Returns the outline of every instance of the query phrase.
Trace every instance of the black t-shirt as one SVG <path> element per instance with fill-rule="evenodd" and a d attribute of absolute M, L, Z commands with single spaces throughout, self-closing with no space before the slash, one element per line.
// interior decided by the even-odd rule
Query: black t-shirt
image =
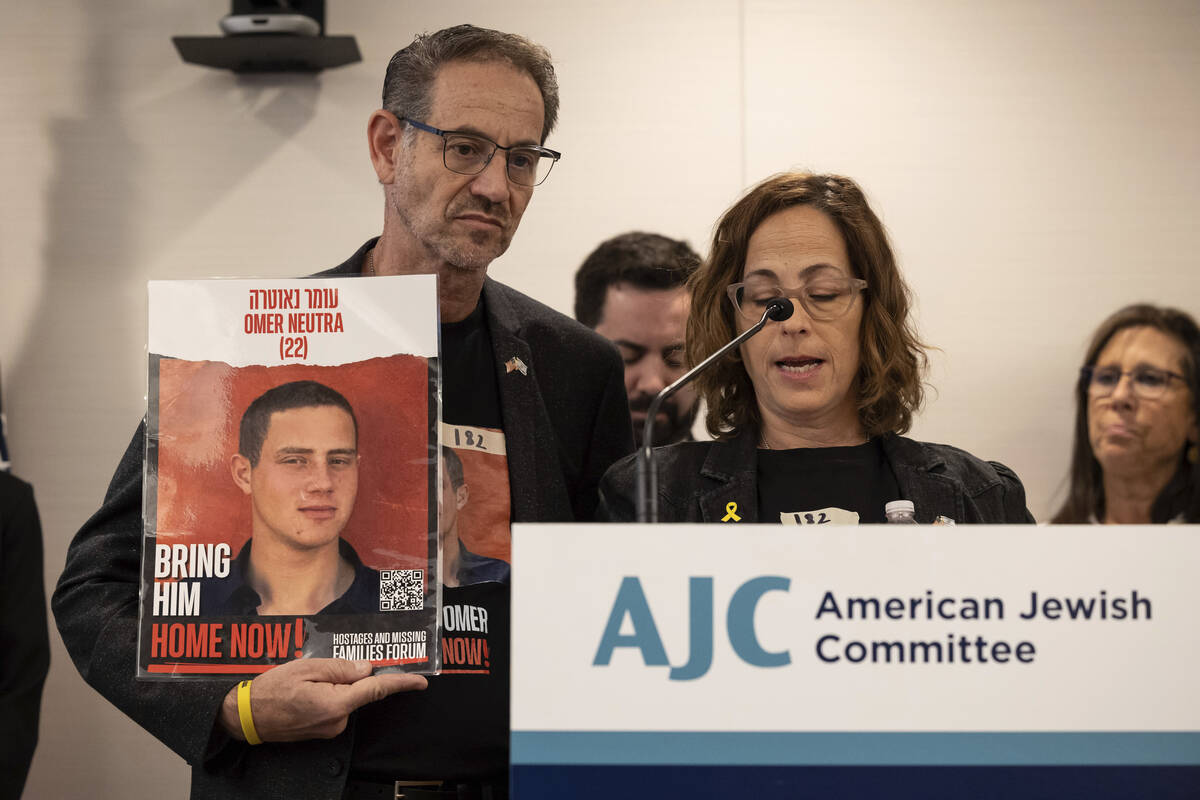
<path fill-rule="evenodd" d="M 885 522 L 885 503 L 901 498 L 897 482 L 878 439 L 852 447 L 804 448 L 777 451 L 757 450 L 758 509 L 760 521 L 793 524 L 822 524 L 827 523 L 860 524 Z"/>
<path fill-rule="evenodd" d="M 232 563 L 228 576 L 203 578 L 200 582 L 201 603 L 200 616 L 234 615 L 239 616 L 257 616 L 262 600 L 247 578 L 254 539 L 250 539 L 243 547 Z M 344 593 L 316 613 L 320 615 L 361 614 L 378 613 L 380 605 L 380 572 L 363 564 L 353 547 L 344 539 L 339 538 L 339 554 L 354 570 L 353 582 Z"/>
<path fill-rule="evenodd" d="M 510 599 L 508 583 L 490 582 L 444 588 L 442 625 L 443 671 L 439 676 L 431 676 L 426 691 L 396 694 L 358 710 L 351 772 L 357 777 L 389 781 L 396 779 L 506 782 L 509 752 L 509 635 Z M 463 321 L 441 325 L 442 418 L 445 424 L 502 430 L 502 417 L 495 362 L 482 299 L 470 316 Z"/>
<path fill-rule="evenodd" d="M 483 298 L 468 317 L 459 322 L 441 324 L 442 417 L 445 423 L 499 429 L 503 428 L 495 357 L 489 332 L 486 326 Z"/>

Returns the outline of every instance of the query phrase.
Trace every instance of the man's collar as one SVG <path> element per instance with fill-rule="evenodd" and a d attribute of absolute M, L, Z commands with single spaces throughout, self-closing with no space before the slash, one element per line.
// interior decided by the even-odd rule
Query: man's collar
<path fill-rule="evenodd" d="M 262 603 L 261 595 L 248 583 L 247 577 L 253 539 L 249 538 L 230 566 L 230 574 L 226 580 L 214 582 L 204 589 L 218 596 L 212 601 L 214 607 L 231 609 L 228 613 L 243 615 L 256 614 L 258 606 Z M 354 571 L 354 579 L 347 591 L 319 613 L 337 613 L 335 607 L 344 600 L 351 600 L 377 590 L 372 584 L 373 571 L 365 566 L 351 545 L 344 538 L 338 537 L 339 556 L 350 564 Z"/>
<path fill-rule="evenodd" d="M 484 316 L 486 304 L 482 292 L 474 309 L 464 319 L 454 322 L 442 322 L 443 330 L 455 331 L 453 330 L 467 331 L 485 324 Z"/>
<path fill-rule="evenodd" d="M 515 335 L 522 325 L 522 321 L 518 316 L 503 291 L 505 287 L 490 277 L 486 277 L 483 286 L 481 295 L 484 301 L 488 318 L 492 324 L 488 327 L 494 331 L 497 327 Z"/>
<path fill-rule="evenodd" d="M 362 277 L 367 253 L 376 246 L 379 241 L 380 237 L 374 237 L 363 244 L 350 258 L 333 268 L 307 276 L 314 278 L 345 277 Z M 502 301 L 503 309 L 499 314 L 488 314 L 507 329 L 515 331 L 519 326 L 519 320 L 507 302 Z M 495 286 L 495 282 L 485 276 L 484 285 L 479 298 L 496 296 L 494 289 L 489 293 L 489 285 Z M 480 304 L 478 300 L 474 310 L 477 312 Z"/>
<path fill-rule="evenodd" d="M 348 259 L 334 268 L 323 271 L 310 276 L 319 278 L 326 277 L 357 276 L 361 275 L 366 253 L 375 246 L 380 237 L 374 237 L 365 243 Z"/>

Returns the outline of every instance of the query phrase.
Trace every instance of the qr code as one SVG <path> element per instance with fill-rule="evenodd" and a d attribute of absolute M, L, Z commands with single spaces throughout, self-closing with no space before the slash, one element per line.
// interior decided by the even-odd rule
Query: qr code
<path fill-rule="evenodd" d="M 384 570 L 380 572 L 380 611 L 410 611 L 423 609 L 424 592 L 423 569 L 410 570 Z"/>

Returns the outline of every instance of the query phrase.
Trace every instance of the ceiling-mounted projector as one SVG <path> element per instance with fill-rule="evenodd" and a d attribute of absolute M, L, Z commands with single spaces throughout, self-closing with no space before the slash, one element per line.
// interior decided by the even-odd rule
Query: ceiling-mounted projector
<path fill-rule="evenodd" d="M 233 0 L 231 13 L 220 20 L 219 26 L 225 36 L 177 37 L 171 38 L 184 62 L 243 73 L 258 72 L 312 72 L 362 61 L 354 36 L 325 36 L 325 0 Z"/>
<path fill-rule="evenodd" d="M 231 14 L 222 18 L 219 24 L 223 33 L 227 35 L 278 34 L 305 36 L 318 36 L 322 30 L 320 24 L 313 18 L 302 14 L 288 13 L 269 13 Z"/>

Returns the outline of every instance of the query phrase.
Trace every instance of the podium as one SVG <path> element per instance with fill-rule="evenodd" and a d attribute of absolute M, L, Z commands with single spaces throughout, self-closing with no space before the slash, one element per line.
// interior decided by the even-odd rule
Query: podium
<path fill-rule="evenodd" d="M 512 774 L 514 798 L 885 797 L 1200 797 L 1200 526 L 880 526 L 580 525 L 513 525 Z"/>

